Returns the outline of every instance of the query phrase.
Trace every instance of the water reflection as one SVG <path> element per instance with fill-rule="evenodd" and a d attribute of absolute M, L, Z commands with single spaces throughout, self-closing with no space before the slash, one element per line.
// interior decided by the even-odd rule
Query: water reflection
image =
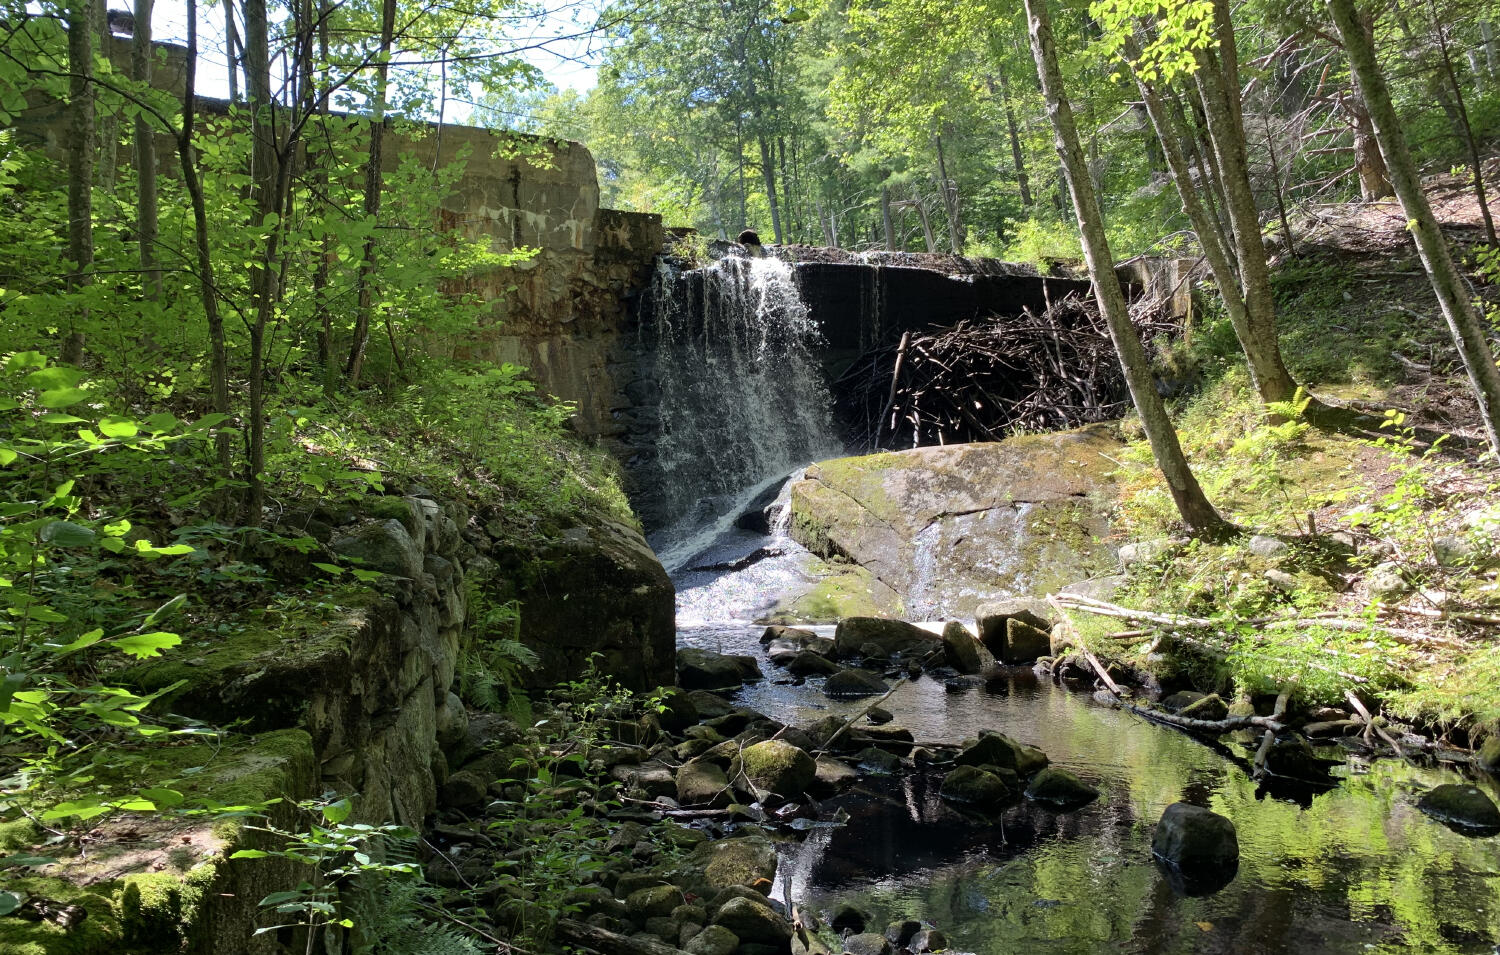
<path fill-rule="evenodd" d="M 984 825 L 964 817 L 937 799 L 937 776 L 864 780 L 858 789 L 831 802 L 852 815 L 847 828 L 813 832 L 802 845 L 787 847 L 779 876 L 795 901 L 826 911 L 837 901 L 850 901 L 872 913 L 874 926 L 916 916 L 945 931 L 956 950 L 984 953 L 1341 953 L 1350 952 L 1494 953 L 1500 938 L 1500 839 L 1468 839 L 1425 817 L 1414 806 L 1420 792 L 1439 783 L 1463 781 L 1459 773 L 1386 761 L 1346 764 L 1339 787 L 1290 802 L 1259 789 L 1244 770 L 1248 741 L 1218 752 L 1189 738 L 1041 683 L 1022 671 L 998 692 L 945 693 L 940 682 L 924 677 L 902 688 L 885 706 L 920 740 L 952 741 L 989 727 L 1041 748 L 1059 765 L 1100 789 L 1100 799 L 1072 814 L 1057 814 L 1023 801 Z M 1235 821 L 1241 850 L 1240 870 L 1227 887 L 1204 897 L 1187 896 L 1155 867 L 1149 849 L 1153 826 L 1167 805 L 1179 799 L 1206 806 Z M 797 687 L 769 681 L 742 690 L 742 702 L 787 722 L 808 723 L 832 712 L 852 712 L 863 704 L 825 699 L 814 680 Z M 700 627 L 682 631 L 682 642 L 733 652 L 759 652 L 757 627 Z M 1500 798 L 1500 787 L 1488 779 L 1479 784 Z"/>

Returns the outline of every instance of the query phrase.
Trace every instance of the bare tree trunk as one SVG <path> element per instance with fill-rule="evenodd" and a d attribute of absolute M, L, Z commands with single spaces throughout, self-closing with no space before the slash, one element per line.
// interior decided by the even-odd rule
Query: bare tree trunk
<path fill-rule="evenodd" d="M 94 249 L 92 226 L 92 204 L 93 172 L 96 148 L 95 123 L 95 93 L 93 81 L 93 32 L 92 0 L 75 0 L 67 11 L 69 87 L 70 150 L 68 157 L 68 215 L 69 257 L 72 268 L 68 284 L 73 290 L 82 290 L 93 283 Z M 68 310 L 68 326 L 59 356 L 63 362 L 76 365 L 82 363 L 85 338 L 83 327 L 88 319 L 88 308 L 76 304 Z"/>
<path fill-rule="evenodd" d="M 1018 184 L 1020 199 L 1024 209 L 1031 209 L 1033 202 L 1022 146 L 1019 136 L 1019 129 L 1009 95 L 1009 85 L 1002 70 L 999 74 L 1000 91 L 1004 107 L 1009 143 Z"/>
<path fill-rule="evenodd" d="M 395 0 L 382 0 L 381 56 L 378 64 L 371 122 L 364 202 L 364 214 L 372 230 L 379 215 L 383 180 L 382 157 L 388 77 L 387 61 L 393 40 L 395 15 Z M 376 246 L 373 230 L 364 241 L 362 260 L 357 280 L 357 309 L 353 343 L 346 369 L 348 387 L 358 388 L 367 346 L 372 315 Z"/>
<path fill-rule="evenodd" d="M 183 179 L 194 217 L 196 258 L 200 299 L 208 328 L 210 341 L 210 399 L 214 411 L 227 416 L 230 412 L 227 361 L 227 347 L 212 259 L 204 195 L 193 146 L 198 49 L 196 0 L 185 0 L 187 44 L 184 72 L 185 91 L 182 116 L 182 128 L 177 138 L 178 156 Z M 215 447 L 221 478 L 228 480 L 232 467 L 229 437 L 222 426 L 215 429 Z"/>
<path fill-rule="evenodd" d="M 883 186 L 881 193 L 881 206 L 882 220 L 886 251 L 895 251 L 895 238 L 889 191 L 889 187 Z"/>
<path fill-rule="evenodd" d="M 95 167 L 96 185 L 107 194 L 112 194 L 116 188 L 119 144 L 119 114 L 115 109 L 99 109 L 96 101 L 96 120 L 97 126 L 96 141 L 98 153 Z M 94 0 L 91 6 L 92 28 L 99 38 L 99 56 L 107 61 L 111 52 L 112 32 L 109 26 L 105 0 Z"/>
<path fill-rule="evenodd" d="M 1356 88 L 1347 104 L 1353 123 L 1353 137 L 1356 165 L 1362 200 L 1369 202 L 1391 197 L 1394 193 L 1384 160 L 1379 151 L 1371 121 L 1362 96 Z"/>
<path fill-rule="evenodd" d="M 140 112 L 134 120 L 135 160 L 138 187 L 137 206 L 137 234 L 144 295 L 149 300 L 159 299 L 162 291 L 162 274 L 156 263 L 156 245 L 158 237 L 157 164 L 154 133 L 144 114 Z M 151 19 L 154 4 L 152 0 L 134 0 L 134 38 L 131 50 L 132 79 L 149 88 L 152 71 L 152 42 Z"/>
<path fill-rule="evenodd" d="M 1469 375 L 1492 448 L 1500 454 L 1500 372 L 1483 326 L 1427 201 L 1403 131 L 1392 104 L 1385 79 L 1378 66 L 1372 41 L 1363 32 L 1353 0 L 1326 0 L 1365 95 L 1380 146 L 1420 256 Z"/>
<path fill-rule="evenodd" d="M 1250 180 L 1244 130 L 1241 119 L 1240 96 L 1232 27 L 1228 22 L 1227 0 L 1214 0 L 1219 42 L 1219 57 L 1210 50 L 1197 50 L 1199 68 L 1195 75 L 1202 92 L 1209 135 L 1218 162 L 1247 309 L 1250 334 L 1263 344 L 1277 342 L 1275 304 L 1259 217 Z M 1279 349 L 1268 344 L 1262 351 L 1268 362 L 1262 367 L 1261 394 L 1266 401 L 1283 401 L 1292 398 L 1297 387 L 1281 360 Z"/>
<path fill-rule="evenodd" d="M 1142 344 L 1132 324 L 1107 241 L 1102 213 L 1095 195 L 1059 69 L 1046 0 L 1025 0 L 1033 55 L 1055 135 L 1055 142 L 1072 194 L 1095 296 L 1109 327 L 1128 386 L 1156 460 L 1184 522 L 1197 534 L 1220 535 L 1230 529 L 1207 499 L 1191 471 L 1153 381 Z"/>
<path fill-rule="evenodd" d="M 1487 240 L 1492 246 L 1498 244 L 1495 225 L 1489 208 L 1483 176 L 1482 160 L 1464 99 L 1463 92 L 1453 66 L 1444 24 L 1439 20 L 1437 11 L 1431 0 L 1428 6 L 1432 13 L 1438 40 L 1441 65 L 1453 96 L 1463 133 L 1463 139 L 1469 155 L 1469 160 L 1474 177 L 1474 191 L 1484 224 Z"/>
<path fill-rule="evenodd" d="M 928 213 L 923 202 L 920 198 L 913 198 L 911 204 L 917 212 L 924 236 L 927 253 L 935 253 L 937 249 L 937 244 Z"/>
<path fill-rule="evenodd" d="M 762 133 L 758 133 L 757 137 L 761 159 L 763 179 L 770 211 L 774 238 L 777 244 L 783 244 L 783 234 L 776 188 L 776 178 L 771 149 L 768 138 Z"/>
<path fill-rule="evenodd" d="M 940 185 L 946 212 L 951 250 L 954 255 L 961 255 L 963 250 L 962 229 L 956 192 L 956 185 L 951 182 L 947 172 L 941 134 L 935 137 L 939 171 L 941 179 Z"/>
<path fill-rule="evenodd" d="M 258 526 L 262 518 L 265 439 L 265 407 L 264 338 L 274 310 L 278 283 L 275 263 L 283 227 L 279 221 L 268 232 L 264 245 L 253 257 L 250 278 L 252 317 L 249 323 L 248 439 L 245 481 L 247 487 L 243 519 L 248 526 Z M 261 228 L 271 215 L 279 212 L 278 160 L 269 63 L 269 34 L 266 0 L 244 0 L 245 34 L 244 61 L 248 103 L 251 113 L 252 149 L 252 225 Z"/>

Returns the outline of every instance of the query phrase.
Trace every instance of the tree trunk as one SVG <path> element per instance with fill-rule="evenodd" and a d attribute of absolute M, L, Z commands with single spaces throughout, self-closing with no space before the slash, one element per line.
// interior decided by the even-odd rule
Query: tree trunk
<path fill-rule="evenodd" d="M 935 137 L 938 163 L 941 180 L 940 185 L 947 218 L 951 250 L 954 255 L 961 255 L 963 251 L 962 229 L 955 184 L 950 181 L 947 171 L 941 135 Z"/>
<path fill-rule="evenodd" d="M 149 300 L 159 299 L 162 291 L 162 274 L 156 263 L 156 246 L 158 233 L 157 171 L 154 132 L 142 112 L 134 119 L 135 159 L 138 186 L 137 207 L 137 225 L 139 257 L 144 295 Z M 131 73 L 134 80 L 146 87 L 150 86 L 152 67 L 152 43 L 151 20 L 154 0 L 134 0 L 134 38 L 131 50 Z"/>
<path fill-rule="evenodd" d="M 178 156 L 185 188 L 188 194 L 194 219 L 196 258 L 200 298 L 209 332 L 210 346 L 210 398 L 213 411 L 227 416 L 230 412 L 227 361 L 227 347 L 212 259 L 205 201 L 193 146 L 198 48 L 196 2 L 186 2 L 187 48 L 184 69 L 184 95 L 181 130 L 177 138 Z M 228 480 L 232 466 L 229 436 L 221 425 L 215 429 L 215 447 L 221 479 Z"/>
<path fill-rule="evenodd" d="M 1017 179 L 1020 199 L 1024 209 L 1031 209 L 1033 201 L 1015 114 L 1010 100 L 1008 83 L 1002 71 L 999 75 L 1000 86 L 1012 159 Z"/>
<path fill-rule="evenodd" d="M 1188 164 L 1180 148 L 1176 129 L 1155 85 L 1136 75 L 1136 82 L 1186 213 L 1195 230 L 1225 305 L 1231 325 L 1245 355 L 1252 384 L 1263 402 L 1280 400 L 1262 387 L 1263 380 L 1274 375 L 1280 361 L 1265 354 L 1267 345 L 1253 334 L 1238 276 L 1220 233 L 1195 184 Z M 1133 41 L 1126 44 L 1125 52 L 1132 61 L 1139 60 L 1139 47 Z"/>
<path fill-rule="evenodd" d="M 774 239 L 778 245 L 783 244 L 783 235 L 776 189 L 776 177 L 770 143 L 766 135 L 758 132 L 757 137 L 761 159 L 763 177 L 772 223 Z"/>
<path fill-rule="evenodd" d="M 1474 307 L 1425 195 L 1385 81 L 1376 61 L 1374 46 L 1361 27 L 1353 0 L 1326 0 L 1366 99 L 1379 144 L 1420 256 L 1469 375 L 1492 448 L 1500 454 L 1500 370 L 1485 333 L 1484 325 Z"/>
<path fill-rule="evenodd" d="M 1489 208 L 1483 176 L 1482 160 L 1464 99 L 1462 89 L 1453 66 L 1444 24 L 1438 18 L 1437 11 L 1431 0 L 1428 7 L 1432 12 L 1438 39 L 1441 65 L 1454 99 L 1463 134 L 1463 140 L 1468 152 L 1469 160 L 1474 177 L 1473 187 L 1484 225 L 1488 242 L 1493 246 L 1498 244 L 1495 225 Z"/>
<path fill-rule="evenodd" d="M 262 518 L 265 441 L 265 403 L 264 342 L 266 330 L 272 320 L 278 286 L 275 264 L 283 225 L 279 221 L 268 231 L 264 246 L 254 254 L 250 272 L 252 316 L 249 324 L 248 427 L 246 472 L 244 477 L 247 489 L 242 520 L 249 526 L 258 526 Z M 247 98 L 251 116 L 252 149 L 251 166 L 252 200 L 251 225 L 260 229 L 279 208 L 276 136 L 269 63 L 269 36 L 266 0 L 244 0 L 245 36 L 244 60 Z"/>
<path fill-rule="evenodd" d="M 894 226 L 891 208 L 889 189 L 887 186 L 882 186 L 881 195 L 881 211 L 886 251 L 895 251 L 895 241 Z"/>
<path fill-rule="evenodd" d="M 67 162 L 69 258 L 72 266 L 68 286 L 78 292 L 92 284 L 94 256 L 92 225 L 92 195 L 95 152 L 95 92 L 93 82 L 93 33 L 92 0 L 75 0 L 67 12 L 69 88 L 70 149 Z M 75 303 L 68 311 L 68 326 L 59 356 L 63 362 L 76 365 L 82 363 L 88 309 Z"/>
<path fill-rule="evenodd" d="M 1277 344 L 1275 303 L 1259 217 L 1250 180 L 1244 130 L 1240 117 L 1240 94 L 1232 29 L 1227 23 L 1227 0 L 1214 0 L 1214 8 L 1224 19 L 1219 26 L 1219 57 L 1210 50 L 1197 50 L 1199 69 L 1195 75 L 1202 91 L 1209 136 L 1218 162 L 1245 299 L 1250 334 L 1259 342 L 1267 364 L 1261 366 L 1260 388 L 1264 401 L 1286 401 L 1296 393 L 1296 385 L 1283 364 Z"/>
<path fill-rule="evenodd" d="M 1353 136 L 1356 165 L 1362 199 L 1367 202 L 1388 198 L 1394 195 L 1384 160 L 1380 153 L 1368 111 L 1357 86 L 1346 104 L 1353 123 Z"/>
<path fill-rule="evenodd" d="M 238 26 L 235 15 L 234 0 L 224 0 L 224 7 L 226 27 L 226 48 L 229 98 L 231 104 L 240 100 L 239 88 L 239 74 L 243 64 L 243 44 L 240 40 Z"/>
<path fill-rule="evenodd" d="M 927 253 L 935 253 L 937 249 L 937 244 L 928 213 L 921 199 L 915 198 L 910 201 L 917 213 L 923 232 Z"/>
<path fill-rule="evenodd" d="M 379 215 L 383 182 L 382 157 L 388 77 L 388 59 L 393 40 L 395 13 L 395 0 L 383 0 L 380 55 L 376 71 L 376 86 L 373 101 L 364 201 L 364 214 L 371 232 L 364 241 L 362 258 L 357 280 L 357 308 L 353 342 L 346 370 L 348 387 L 358 388 L 367 347 L 372 314 L 376 248 L 374 229 Z"/>
<path fill-rule="evenodd" d="M 1033 55 L 1055 135 L 1055 142 L 1073 198 L 1087 263 L 1096 298 L 1110 330 L 1130 392 L 1155 457 L 1185 523 L 1197 534 L 1220 535 L 1229 528 L 1207 499 L 1191 471 L 1173 427 L 1155 387 L 1140 340 L 1132 324 L 1106 238 L 1102 213 L 1095 195 L 1057 61 L 1046 0 L 1025 0 Z"/>

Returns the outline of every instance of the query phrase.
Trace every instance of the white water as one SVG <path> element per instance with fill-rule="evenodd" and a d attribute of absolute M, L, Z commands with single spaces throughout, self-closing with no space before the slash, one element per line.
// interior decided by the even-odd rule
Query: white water
<path fill-rule="evenodd" d="M 761 495 L 796 469 L 842 451 L 834 432 L 829 394 L 814 350 L 821 336 L 797 289 L 790 266 L 776 258 L 727 257 L 688 277 L 663 263 L 655 280 L 660 435 L 655 466 L 656 493 L 668 518 L 652 541 L 668 571 L 676 574 L 729 531 L 735 519 Z"/>

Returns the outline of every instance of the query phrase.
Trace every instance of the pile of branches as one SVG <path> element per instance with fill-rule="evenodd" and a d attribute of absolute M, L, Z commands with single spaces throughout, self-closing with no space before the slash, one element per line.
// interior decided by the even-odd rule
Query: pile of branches
<path fill-rule="evenodd" d="M 1128 392 L 1107 328 L 1092 299 L 1070 294 L 1041 312 L 967 320 L 952 327 L 905 333 L 900 341 L 863 353 L 834 384 L 837 410 L 851 444 L 859 450 L 888 449 L 1000 439 L 1011 433 L 1058 430 L 1121 417 L 1129 406 Z M 1133 322 L 1146 344 L 1177 334 L 1179 330 L 1156 301 L 1140 301 L 1132 309 Z"/>

